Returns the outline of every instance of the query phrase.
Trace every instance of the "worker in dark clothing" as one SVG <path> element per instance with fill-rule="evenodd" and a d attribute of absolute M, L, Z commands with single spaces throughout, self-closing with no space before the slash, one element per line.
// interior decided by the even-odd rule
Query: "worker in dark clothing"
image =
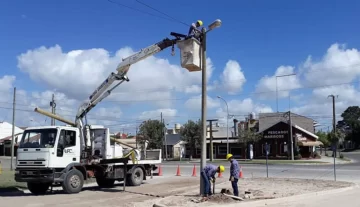
<path fill-rule="evenodd" d="M 231 163 L 230 168 L 230 176 L 229 181 L 231 181 L 234 196 L 239 196 L 238 185 L 239 176 L 240 170 L 238 162 L 234 159 L 232 154 L 227 154 L 226 157 L 227 160 Z"/>
<path fill-rule="evenodd" d="M 217 166 L 219 167 L 209 164 L 202 169 L 201 174 L 202 179 L 203 177 L 204 185 L 204 198 L 206 198 L 210 195 L 212 195 L 211 188 L 211 184 L 210 182 L 214 183 L 215 181 L 215 177 L 216 173 L 223 173 L 225 169 L 223 165 Z"/>
<path fill-rule="evenodd" d="M 193 37 L 198 40 L 200 41 L 201 32 L 200 28 L 203 24 L 204 23 L 200 20 L 199 19 L 196 23 L 192 23 L 190 27 L 188 32 L 188 36 L 189 38 Z"/>

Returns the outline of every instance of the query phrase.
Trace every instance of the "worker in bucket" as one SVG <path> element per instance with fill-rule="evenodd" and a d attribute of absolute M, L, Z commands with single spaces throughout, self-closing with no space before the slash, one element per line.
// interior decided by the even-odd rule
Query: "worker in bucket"
<path fill-rule="evenodd" d="M 225 169 L 223 165 L 216 166 L 211 164 L 208 164 L 203 168 L 201 172 L 201 176 L 204 182 L 204 186 L 203 184 L 204 190 L 204 198 L 206 198 L 210 195 L 212 195 L 211 188 L 211 184 L 210 182 L 214 183 L 216 179 L 215 178 L 216 173 L 222 173 L 226 170 Z"/>
<path fill-rule="evenodd" d="M 227 153 L 226 158 L 230 163 L 230 176 L 229 181 L 231 181 L 234 196 L 239 196 L 238 185 L 239 176 L 240 170 L 239 166 L 238 161 L 234 159 L 232 154 L 228 154 Z"/>
<path fill-rule="evenodd" d="M 192 23 L 189 29 L 188 34 L 188 38 L 194 37 L 196 39 L 200 41 L 201 32 L 200 28 L 203 24 L 204 23 L 200 20 L 199 19 L 196 23 Z"/>

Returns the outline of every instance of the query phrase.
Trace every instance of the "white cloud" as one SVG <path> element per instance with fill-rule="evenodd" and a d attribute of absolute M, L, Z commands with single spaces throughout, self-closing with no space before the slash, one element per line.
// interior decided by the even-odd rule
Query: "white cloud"
<path fill-rule="evenodd" d="M 119 49 L 113 57 L 105 49 L 97 48 L 85 50 L 73 50 L 65 53 L 58 44 L 53 47 L 47 48 L 43 46 L 26 52 L 18 56 L 18 66 L 23 72 L 28 73 L 31 79 L 50 88 L 55 88 L 61 92 L 69 95 L 69 97 L 77 99 L 85 99 L 96 87 L 102 83 L 111 72 L 114 72 L 117 65 L 122 59 L 129 56 L 135 52 L 132 49 L 127 47 Z M 131 81 L 122 85 L 115 91 L 127 93 L 122 96 L 113 96 L 110 98 L 118 100 L 131 99 L 135 97 L 143 97 L 143 94 L 150 94 L 151 99 L 162 99 L 172 97 L 174 91 L 184 91 L 187 87 L 201 83 L 201 72 L 190 72 L 176 65 L 170 64 L 168 60 L 154 57 L 150 57 L 133 65 L 130 69 L 128 76 Z M 213 69 L 212 61 L 208 57 L 208 79 L 210 79 Z M 164 107 L 164 101 L 159 105 Z M 162 92 L 160 93 L 152 93 L 154 92 Z"/>
<path fill-rule="evenodd" d="M 160 121 L 161 114 L 162 112 L 162 116 L 164 117 L 164 120 L 166 116 L 168 122 L 170 117 L 170 119 L 173 119 L 176 115 L 178 110 L 169 108 L 165 108 L 163 109 L 159 109 L 150 111 L 146 111 L 142 112 L 140 116 L 139 115 L 139 119 L 143 120 L 152 119 L 159 119 Z"/>
<path fill-rule="evenodd" d="M 256 114 L 261 113 L 273 112 L 273 110 L 269 106 L 262 104 L 254 103 L 253 99 L 247 98 L 246 99 L 240 100 L 233 100 L 226 102 L 228 103 L 229 113 L 230 116 L 235 115 L 237 115 L 237 119 L 243 120 L 246 115 L 247 115 L 252 112 L 255 112 Z M 217 109 L 216 112 L 217 117 L 224 117 L 219 119 L 219 123 L 226 123 L 227 111 L 226 105 L 224 104 L 223 103 L 222 107 Z"/>
<path fill-rule="evenodd" d="M 360 73 L 360 51 L 354 48 L 350 49 L 346 49 L 345 45 L 341 45 L 336 43 L 330 46 L 325 54 L 320 61 L 316 62 L 313 61 L 311 56 L 309 56 L 303 65 L 302 70 L 307 81 L 309 85 L 315 86 L 322 85 L 328 85 L 346 83 L 351 82 L 355 80 L 359 77 Z"/>
<path fill-rule="evenodd" d="M 221 76 L 221 80 L 224 88 L 229 94 L 233 94 L 237 92 L 241 91 L 243 85 L 246 81 L 245 77 L 243 73 L 240 65 L 237 61 L 231 60 L 229 60 L 226 64 L 226 65 Z"/>
<path fill-rule="evenodd" d="M 188 99 L 184 104 L 187 109 L 195 111 L 199 111 L 200 113 L 201 107 L 201 95 L 197 95 L 199 96 L 194 96 Z M 207 104 L 207 109 L 210 109 L 215 108 L 220 106 L 220 103 L 218 99 L 216 98 L 212 98 L 208 96 L 207 97 L 207 101 L 206 106 Z"/>
<path fill-rule="evenodd" d="M 360 97 L 360 93 L 357 87 L 352 84 L 342 84 L 345 83 L 349 83 L 358 79 L 360 72 L 360 51 L 354 48 L 348 50 L 345 46 L 336 43 L 330 46 L 323 57 L 318 61 L 313 61 L 310 55 L 301 67 L 301 70 L 304 75 L 307 85 L 310 86 L 315 87 L 312 92 L 311 96 L 306 98 L 308 101 L 301 106 L 294 107 L 292 110 L 297 113 L 307 115 L 313 115 L 318 122 L 328 123 L 324 125 L 328 125 L 331 124 L 332 112 L 332 99 L 327 97 L 330 95 L 338 95 L 335 101 L 337 120 L 341 119 L 340 115 L 348 106 L 359 105 Z"/>
<path fill-rule="evenodd" d="M 289 96 L 289 90 L 294 89 L 300 88 L 301 86 L 299 78 L 297 75 L 290 75 L 290 74 L 294 74 L 295 70 L 294 67 L 290 66 L 282 66 L 278 67 L 273 76 L 265 76 L 260 79 L 256 86 L 256 93 L 258 93 L 258 97 L 262 99 L 272 99 L 276 98 L 276 89 L 277 87 L 278 94 L 278 98 L 281 98 Z M 283 76 L 285 75 L 289 75 L 291 76 Z"/>
<path fill-rule="evenodd" d="M 185 93 L 201 93 L 201 89 L 203 89 L 198 85 L 192 85 L 190 86 L 185 89 Z"/>

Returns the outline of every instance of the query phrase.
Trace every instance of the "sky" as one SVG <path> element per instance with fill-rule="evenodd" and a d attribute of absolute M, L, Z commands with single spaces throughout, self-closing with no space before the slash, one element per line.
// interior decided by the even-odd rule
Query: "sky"
<path fill-rule="evenodd" d="M 318 129 L 331 129 L 332 113 L 332 103 L 328 95 L 336 95 L 336 110 L 337 120 L 348 106 L 358 105 L 360 98 L 359 84 L 360 68 L 360 45 L 358 21 L 360 17 L 360 2 L 355 0 L 338 1 L 332 0 L 304 1 L 264 0 L 215 2 L 182 0 L 171 2 L 163 0 L 152 1 L 138 0 L 99 0 L 55 1 L 1 0 L 0 8 L 0 121 L 12 121 L 13 88 L 16 87 L 16 109 L 15 122 L 17 126 L 50 125 L 50 120 L 32 111 L 36 106 L 49 111 L 51 96 L 55 93 L 56 113 L 70 120 L 74 120 L 78 108 L 107 77 L 125 57 L 170 36 L 170 32 L 187 33 L 190 24 L 199 19 L 207 26 L 216 19 L 221 19 L 223 25 L 207 34 L 207 118 L 218 118 L 220 124 L 225 124 L 227 112 L 226 101 L 231 117 L 242 121 L 249 113 L 284 112 L 289 111 L 312 118 L 321 124 Z M 175 56 L 171 56 L 171 49 L 170 48 L 131 66 L 128 76 L 130 81 L 121 85 L 106 99 L 95 107 L 88 115 L 88 121 L 93 124 L 101 124 L 117 132 L 133 133 L 143 120 L 163 118 L 170 129 L 177 123 L 184 124 L 188 119 L 196 120 L 201 118 L 201 72 L 190 72 L 180 66 L 180 52 L 177 47 Z"/>

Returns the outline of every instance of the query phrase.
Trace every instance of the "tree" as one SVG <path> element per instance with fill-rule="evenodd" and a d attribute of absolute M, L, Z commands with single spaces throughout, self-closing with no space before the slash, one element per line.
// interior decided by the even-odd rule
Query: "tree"
<path fill-rule="evenodd" d="M 139 142 L 143 144 L 145 140 L 149 142 L 148 144 L 148 148 L 153 149 L 162 149 L 163 147 L 163 142 L 165 125 L 161 122 L 158 120 L 149 120 L 142 122 L 141 126 L 140 124 L 138 135 L 142 136 L 143 137 Z"/>
<path fill-rule="evenodd" d="M 200 140 L 201 134 L 201 128 L 202 130 L 201 124 L 199 119 L 197 122 L 191 121 L 193 120 L 188 120 L 188 122 L 183 125 L 180 131 L 181 136 L 183 141 L 187 142 L 190 148 L 190 160 L 192 159 L 193 153 L 196 148 L 196 147 L 201 145 L 201 138 Z"/>
<path fill-rule="evenodd" d="M 319 137 L 319 141 L 320 141 L 322 142 L 324 147 L 326 148 L 330 146 L 330 142 L 328 138 L 328 133 L 320 131 L 319 131 L 315 133 L 317 134 L 316 135 Z"/>
<path fill-rule="evenodd" d="M 329 140 L 328 133 L 320 131 L 318 131 L 317 133 L 316 131 L 316 135 L 320 138 L 318 140 L 323 143 L 323 146 L 325 150 L 325 154 L 326 152 L 327 146 L 328 148 L 331 144 Z"/>
<path fill-rule="evenodd" d="M 341 116 L 343 119 L 344 125 L 345 123 L 345 128 L 348 127 L 350 128 L 351 133 L 347 134 L 345 134 L 347 139 L 351 140 L 352 141 L 357 145 L 359 145 L 360 143 L 359 136 L 360 138 L 360 119 L 359 121 L 360 115 L 360 110 L 359 106 L 349 106 L 341 115 Z M 342 127 L 343 129 L 344 127 L 344 126 Z"/>
<path fill-rule="evenodd" d="M 262 133 L 257 133 L 254 131 L 250 129 L 251 130 L 245 129 L 239 129 L 239 135 L 238 133 L 239 140 L 238 138 L 239 143 L 243 143 L 245 147 L 245 158 L 246 160 L 248 146 L 249 144 L 253 144 L 258 141 L 262 138 Z"/>

